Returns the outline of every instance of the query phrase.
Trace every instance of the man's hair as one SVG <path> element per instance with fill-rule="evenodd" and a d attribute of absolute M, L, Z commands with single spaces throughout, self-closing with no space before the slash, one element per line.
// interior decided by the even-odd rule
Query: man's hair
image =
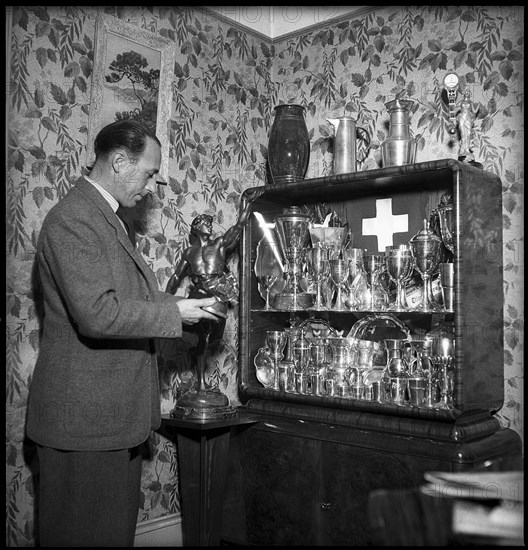
<path fill-rule="evenodd" d="M 97 158 L 105 158 L 118 148 L 125 148 L 130 156 L 132 160 L 137 160 L 145 150 L 148 138 L 152 139 L 161 146 L 161 143 L 155 134 L 149 127 L 142 123 L 134 120 L 121 120 L 110 124 L 101 129 L 94 141 L 94 151 Z"/>

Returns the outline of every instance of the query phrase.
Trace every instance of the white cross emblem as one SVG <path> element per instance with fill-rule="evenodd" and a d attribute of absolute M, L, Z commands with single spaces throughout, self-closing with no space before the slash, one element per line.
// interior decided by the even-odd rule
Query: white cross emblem
<path fill-rule="evenodd" d="M 371 218 L 363 219 L 362 226 L 362 234 L 365 236 L 373 235 L 377 237 L 378 243 L 378 252 L 384 252 L 387 246 L 393 246 L 393 233 L 408 232 L 408 214 L 396 215 L 392 215 L 392 198 L 380 199 L 376 200 L 376 218 Z"/>

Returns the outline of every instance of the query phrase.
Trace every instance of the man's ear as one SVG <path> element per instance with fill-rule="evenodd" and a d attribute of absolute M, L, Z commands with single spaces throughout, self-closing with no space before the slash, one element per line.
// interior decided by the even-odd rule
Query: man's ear
<path fill-rule="evenodd" d="M 112 153 L 111 160 L 111 164 L 114 171 L 117 175 L 123 169 L 124 163 L 128 161 L 128 157 L 124 151 L 117 149 Z"/>

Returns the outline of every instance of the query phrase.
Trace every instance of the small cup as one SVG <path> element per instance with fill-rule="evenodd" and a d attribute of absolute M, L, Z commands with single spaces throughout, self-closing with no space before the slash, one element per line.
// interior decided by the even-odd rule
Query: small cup
<path fill-rule="evenodd" d="M 351 399 L 355 399 L 362 400 L 364 397 L 364 386 L 362 385 L 352 385 L 349 390 Z"/>
<path fill-rule="evenodd" d="M 380 381 L 373 381 L 370 387 L 370 400 L 378 402 L 381 402 L 380 393 Z"/>
<path fill-rule="evenodd" d="M 311 394 L 314 395 L 323 395 L 323 387 L 322 378 L 320 374 L 318 373 L 310 373 L 310 382 Z"/>
<path fill-rule="evenodd" d="M 440 282 L 443 287 L 454 287 L 454 263 L 439 263 L 440 278 Z"/>
<path fill-rule="evenodd" d="M 324 387 L 326 395 L 331 396 L 336 396 L 337 392 L 337 388 L 336 381 L 333 379 L 326 379 L 324 382 Z"/>
<path fill-rule="evenodd" d="M 281 361 L 278 366 L 279 372 L 279 390 L 287 392 L 293 392 L 295 388 L 294 387 L 294 363 L 290 361 Z"/>
<path fill-rule="evenodd" d="M 411 405 L 420 406 L 424 404 L 426 395 L 427 383 L 426 378 L 411 378 L 408 382 L 409 395 L 410 397 L 409 401 Z"/>
<path fill-rule="evenodd" d="M 449 311 L 452 311 L 454 306 L 454 291 L 453 287 L 442 286 L 442 293 L 444 308 Z"/>
<path fill-rule="evenodd" d="M 310 394 L 309 387 L 309 377 L 307 373 L 300 371 L 296 371 L 294 377 L 295 375 L 295 391 L 300 394 Z"/>

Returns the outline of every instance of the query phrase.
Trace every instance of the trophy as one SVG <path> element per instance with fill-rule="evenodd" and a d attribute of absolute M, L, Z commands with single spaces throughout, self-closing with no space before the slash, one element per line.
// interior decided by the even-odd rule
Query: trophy
<path fill-rule="evenodd" d="M 385 310 L 388 300 L 388 296 L 380 281 L 381 274 L 385 269 L 385 254 L 366 254 L 364 257 L 364 268 L 368 279 L 370 292 L 370 311 Z"/>
<path fill-rule="evenodd" d="M 334 306 L 336 310 L 341 311 L 346 310 L 343 291 L 344 285 L 349 275 L 349 264 L 348 260 L 336 259 L 329 260 L 330 268 L 330 275 L 337 291 L 336 295 L 335 306 Z"/>
<path fill-rule="evenodd" d="M 436 403 L 436 408 L 443 409 L 454 409 L 453 398 L 454 355 L 454 341 L 450 338 L 442 338 L 433 340 L 433 346 L 435 354 L 431 358 L 436 369 L 436 373 L 435 377 L 440 390 L 440 400 Z"/>
<path fill-rule="evenodd" d="M 459 83 L 459 78 L 457 74 L 453 73 L 448 73 L 444 78 L 444 88 L 442 94 L 443 101 L 448 104 L 449 120 L 448 130 L 449 134 L 453 135 L 457 132 L 456 123 L 456 106 Z"/>
<path fill-rule="evenodd" d="M 306 309 L 313 305 L 313 294 L 304 291 L 301 286 L 300 277 L 305 259 L 306 247 L 309 241 L 309 227 L 312 219 L 309 215 L 301 213 L 299 207 L 293 206 L 275 218 L 275 227 L 287 264 L 287 280 L 285 288 L 275 298 L 275 308 L 291 310 Z"/>
<path fill-rule="evenodd" d="M 322 286 L 323 278 L 329 273 L 328 250 L 322 247 L 316 247 L 314 248 L 308 249 L 306 254 L 308 267 L 310 274 L 314 277 L 316 288 L 316 298 L 315 303 L 312 309 L 316 310 L 320 310 L 324 309 L 322 298 Z"/>
<path fill-rule="evenodd" d="M 432 217 L 432 222 L 436 224 L 436 228 L 439 232 L 442 238 L 443 243 L 447 250 L 453 254 L 454 254 L 454 233 L 453 206 L 451 194 L 447 193 L 441 196 L 440 202 L 437 208 L 433 210 Z M 436 221 L 434 218 L 436 215 Z"/>
<path fill-rule="evenodd" d="M 396 293 L 396 302 L 388 308 L 391 311 L 403 311 L 407 310 L 403 283 L 408 280 L 414 270 L 414 262 L 409 245 L 401 245 L 397 248 L 391 247 L 386 247 L 385 257 L 387 272 L 391 280 L 395 283 L 397 288 Z"/>
<path fill-rule="evenodd" d="M 287 333 L 283 331 L 274 330 L 266 331 L 266 345 L 270 352 L 274 366 L 274 370 L 273 389 L 279 390 L 279 363 L 284 357 L 283 353 L 287 342 Z"/>
<path fill-rule="evenodd" d="M 457 124 L 460 140 L 460 144 L 458 160 L 465 163 L 481 168 L 483 168 L 482 164 L 475 161 L 473 152 L 474 148 L 474 123 L 480 107 L 474 105 L 470 98 L 470 92 L 467 88 L 464 93 L 464 98 L 460 105 L 460 110 L 457 115 Z"/>
<path fill-rule="evenodd" d="M 441 248 L 442 239 L 436 233 L 429 228 L 429 222 L 424 218 L 424 227 L 416 235 L 412 237 L 409 243 L 411 247 L 412 254 L 415 260 L 415 266 L 422 278 L 423 284 L 423 289 L 422 304 L 415 309 L 425 312 L 431 312 L 440 311 L 441 308 L 433 302 L 433 294 L 432 290 L 431 277 L 440 262 Z"/>

